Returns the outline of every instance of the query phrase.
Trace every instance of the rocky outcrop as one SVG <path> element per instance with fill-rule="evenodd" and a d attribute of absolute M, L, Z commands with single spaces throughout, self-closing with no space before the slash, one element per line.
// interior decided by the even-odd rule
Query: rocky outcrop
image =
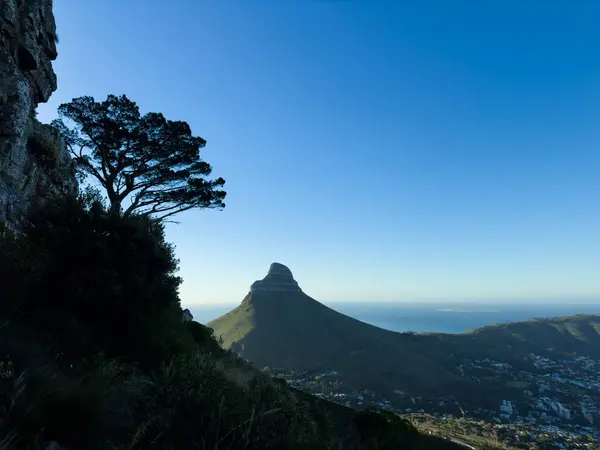
<path fill-rule="evenodd" d="M 181 319 L 183 323 L 193 322 L 193 316 L 189 309 L 185 308 L 182 312 Z M 214 333 L 214 329 L 205 325 L 202 325 L 206 330 L 211 337 Z"/>
<path fill-rule="evenodd" d="M 251 294 L 267 292 L 303 292 L 295 280 L 289 268 L 282 264 L 274 262 L 270 267 L 268 273 L 264 279 L 255 282 L 251 285 L 250 292 Z"/>
<path fill-rule="evenodd" d="M 182 322 L 184 323 L 189 322 L 193 320 L 193 316 L 189 309 L 188 310 L 187 308 L 182 311 Z"/>
<path fill-rule="evenodd" d="M 35 119 L 35 109 L 40 102 L 46 102 L 57 87 L 57 80 L 51 63 L 57 57 L 56 40 L 56 27 L 52 9 L 52 0 L 0 0 L 0 222 L 14 228 L 33 199 L 42 199 L 59 193 L 74 192 L 77 188 L 72 163 L 63 140 L 57 131 L 48 125 L 43 125 Z"/>

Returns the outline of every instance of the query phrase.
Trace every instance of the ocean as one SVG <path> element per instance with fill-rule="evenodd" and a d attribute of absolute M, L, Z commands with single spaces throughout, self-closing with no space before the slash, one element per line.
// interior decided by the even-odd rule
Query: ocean
<path fill-rule="evenodd" d="M 428 332 L 460 333 L 491 324 L 521 321 L 535 318 L 564 316 L 579 314 L 600 314 L 600 302 L 583 302 L 487 303 L 432 302 L 424 303 L 413 303 L 401 302 L 393 303 L 371 302 L 334 302 L 328 303 L 322 302 L 331 308 L 362 321 L 389 330 L 402 332 L 411 331 L 419 333 Z M 206 323 L 228 312 L 237 305 L 233 303 L 220 305 L 197 305 L 187 306 L 197 322 Z"/>

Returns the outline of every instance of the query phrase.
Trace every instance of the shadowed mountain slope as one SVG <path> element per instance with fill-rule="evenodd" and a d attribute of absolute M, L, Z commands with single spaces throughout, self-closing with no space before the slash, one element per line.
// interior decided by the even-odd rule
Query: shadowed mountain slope
<path fill-rule="evenodd" d="M 253 283 L 250 291 L 239 306 L 225 315 L 209 323 L 224 340 L 224 345 L 260 367 L 265 365 L 303 370 L 342 370 L 347 373 L 356 373 L 357 377 L 349 377 L 358 384 L 365 376 L 375 383 L 378 379 L 385 380 L 383 387 L 402 386 L 406 389 L 414 382 L 416 388 L 430 387 L 439 389 L 439 381 L 435 379 L 440 372 L 444 373 L 444 382 L 459 388 L 462 382 L 449 354 L 443 335 L 417 336 L 400 334 L 376 327 L 339 313 L 304 294 L 295 281 L 289 269 L 281 264 L 273 263 L 265 279 Z M 427 345 L 430 351 L 425 354 L 421 352 L 423 345 Z"/>
<path fill-rule="evenodd" d="M 273 262 L 266 277 L 252 284 L 250 291 L 238 307 L 208 324 L 224 339 L 224 345 L 260 367 L 267 366 L 297 370 L 336 370 L 344 374 L 345 381 L 350 385 L 359 388 L 395 390 L 423 395 L 451 392 L 457 397 L 474 388 L 473 383 L 461 375 L 459 365 L 466 359 L 495 358 L 502 361 L 514 362 L 530 352 L 541 354 L 552 353 L 598 355 L 600 347 L 600 318 L 596 316 L 577 316 L 569 318 L 544 319 L 485 327 L 468 333 L 454 335 L 437 333 L 419 334 L 393 332 L 376 327 L 339 313 L 311 298 L 303 292 L 287 267 Z"/>

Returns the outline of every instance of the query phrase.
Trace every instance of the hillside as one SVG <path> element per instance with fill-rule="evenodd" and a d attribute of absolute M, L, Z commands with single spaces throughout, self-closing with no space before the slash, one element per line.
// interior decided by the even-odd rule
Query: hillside
<path fill-rule="evenodd" d="M 600 316 L 590 315 L 576 315 L 575 316 L 548 318 L 541 318 L 520 322 L 497 324 L 483 327 L 461 335 L 457 335 L 456 341 L 459 345 L 468 341 L 472 352 L 479 346 L 479 351 L 496 352 L 506 358 L 506 350 L 544 354 L 570 355 L 575 354 L 593 357 L 600 357 Z"/>
<path fill-rule="evenodd" d="M 162 224 L 138 217 L 110 217 L 103 205 L 88 197 L 55 199 L 45 207 L 33 209 L 20 235 L 0 234 L 0 281 L 6 287 L 0 309 L 0 448 L 7 450 L 53 448 L 86 449 L 248 449 L 336 449 L 363 450 L 389 448 L 426 449 L 459 449 L 450 441 L 421 433 L 398 415 L 355 410 L 297 391 L 222 348 L 207 329 L 182 312 L 176 290 L 181 280 L 174 275 L 178 266 L 171 246 L 166 242 Z"/>
<path fill-rule="evenodd" d="M 465 362 L 488 358 L 524 367 L 531 366 L 525 359 L 530 353 L 542 355 L 598 355 L 600 347 L 600 317 L 588 316 L 537 320 L 486 327 L 467 333 L 454 335 L 437 333 L 417 334 L 392 332 L 367 324 L 334 311 L 305 294 L 300 288 L 287 267 L 274 262 L 265 278 L 253 284 L 248 294 L 238 307 L 209 324 L 224 341 L 225 346 L 258 365 L 302 371 L 308 370 L 321 371 L 335 370 L 341 373 L 346 384 L 357 389 L 365 388 L 386 391 L 400 391 L 408 394 L 430 396 L 448 396 L 463 400 L 471 398 L 478 392 L 486 395 L 497 394 L 505 388 L 503 379 L 500 385 L 476 383 L 461 371 Z"/>
<path fill-rule="evenodd" d="M 442 336 L 413 336 L 396 333 L 375 327 L 337 312 L 316 301 L 298 289 L 289 287 L 294 282 L 291 272 L 284 266 L 274 263 L 265 279 L 253 284 L 250 292 L 238 307 L 208 324 L 223 338 L 225 346 L 235 351 L 241 356 L 261 366 L 285 367 L 300 370 L 340 370 L 348 374 L 348 381 L 361 384 L 365 378 L 375 387 L 409 388 L 439 390 L 441 381 L 449 388 L 459 387 L 462 380 L 454 367 L 445 342 Z M 426 344 L 429 350 L 425 355 L 421 350 Z M 444 375 L 440 382 L 440 374 Z"/>

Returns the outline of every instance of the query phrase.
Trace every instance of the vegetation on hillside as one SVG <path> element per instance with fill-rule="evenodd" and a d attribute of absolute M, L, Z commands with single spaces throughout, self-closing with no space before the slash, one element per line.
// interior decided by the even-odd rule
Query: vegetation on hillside
<path fill-rule="evenodd" d="M 524 368 L 525 357 L 531 353 L 559 357 L 571 357 L 576 354 L 600 358 L 600 317 L 583 315 L 566 318 L 543 319 L 485 327 L 468 333 L 458 334 L 429 333 L 423 334 L 394 332 L 376 327 L 336 312 L 301 292 L 255 292 L 248 295 L 238 307 L 208 324 L 223 341 L 226 347 L 237 341 L 242 356 L 260 367 L 266 366 L 297 371 L 338 371 L 346 386 L 352 390 L 370 389 L 382 392 L 401 391 L 408 395 L 437 397 L 453 397 L 472 403 L 497 405 L 507 391 L 506 383 L 481 383 L 470 377 L 464 377 L 460 366 L 467 361 L 488 359 L 512 364 L 517 370 Z"/>
<path fill-rule="evenodd" d="M 486 326 L 456 337 L 465 341 L 471 340 L 476 343 L 482 348 L 487 348 L 491 351 L 501 351 L 500 345 L 505 347 L 512 346 L 527 351 L 537 352 L 549 349 L 566 354 L 580 353 L 600 357 L 600 316 L 580 314 L 566 317 L 542 318 L 519 322 L 505 323 Z"/>
<path fill-rule="evenodd" d="M 344 379 L 351 388 L 417 390 L 427 389 L 433 392 L 452 392 L 463 381 L 455 367 L 454 361 L 446 343 L 438 336 L 423 336 L 397 333 L 376 327 L 344 315 L 329 308 L 301 292 L 269 293 L 250 293 L 238 307 L 208 324 L 218 336 L 222 337 L 226 347 L 234 341 L 243 344 L 242 357 L 254 362 L 259 367 L 287 368 L 299 371 L 307 370 L 338 371 L 344 375 Z"/>
<path fill-rule="evenodd" d="M 343 409 L 286 387 L 223 349 L 202 324 L 182 321 L 178 292 L 181 280 L 177 275 L 178 264 L 173 246 L 166 241 L 163 222 L 146 211 L 115 214 L 115 202 L 105 203 L 100 192 L 87 188 L 79 196 L 56 199 L 31 210 L 26 226 L 16 236 L 4 231 L 0 238 L 0 283 L 4 289 L 0 306 L 0 450 L 41 449 L 49 441 L 68 449 L 331 449 L 454 448 L 453 443 L 423 435 L 400 417 Z"/>

